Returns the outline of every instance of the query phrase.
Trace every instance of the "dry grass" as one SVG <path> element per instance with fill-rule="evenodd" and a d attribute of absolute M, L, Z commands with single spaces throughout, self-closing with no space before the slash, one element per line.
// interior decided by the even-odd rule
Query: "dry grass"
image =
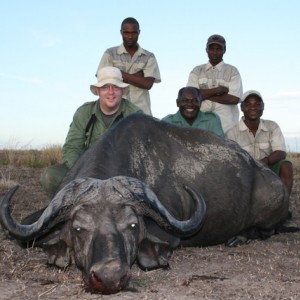
<path fill-rule="evenodd" d="M 20 167 L 41 168 L 58 163 L 62 162 L 62 150 L 60 145 L 52 145 L 44 147 L 40 150 L 31 149 L 27 150 L 17 149 L 11 148 L 0 150 L 0 165 L 8 165 Z"/>
<path fill-rule="evenodd" d="M 289 154 L 288 152 L 287 159 L 290 160 L 292 162 L 294 170 L 294 172 L 296 175 L 300 173 L 300 153 L 298 153 L 290 152 Z"/>
<path fill-rule="evenodd" d="M 4 171 L 1 170 L 0 173 L 0 185 L 1 187 L 9 189 L 10 188 L 17 185 L 17 182 L 11 179 L 11 174 L 10 169 L 8 169 Z"/>
<path fill-rule="evenodd" d="M 17 185 L 16 181 L 11 179 L 12 177 L 12 171 L 14 167 L 25 168 L 30 168 L 37 169 L 44 168 L 50 165 L 56 164 L 62 162 L 62 149 L 60 145 L 53 145 L 44 147 L 40 150 L 32 149 L 26 150 L 13 148 L 9 148 L 0 150 L 0 166 L 6 166 L 6 168 L 0 171 L 0 186 L 4 188 L 10 188 L 13 186 Z"/>

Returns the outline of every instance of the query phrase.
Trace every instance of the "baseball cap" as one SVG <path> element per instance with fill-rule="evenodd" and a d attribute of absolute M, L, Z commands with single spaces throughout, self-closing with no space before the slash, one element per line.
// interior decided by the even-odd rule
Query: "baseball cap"
<path fill-rule="evenodd" d="M 208 46 L 212 44 L 217 44 L 223 47 L 226 47 L 226 42 L 224 37 L 220 35 L 216 34 L 213 35 L 208 38 L 207 45 Z"/>
<path fill-rule="evenodd" d="M 255 95 L 259 97 L 262 102 L 263 102 L 263 99 L 261 95 L 258 91 L 254 90 L 249 90 L 243 94 L 241 100 L 241 102 L 245 101 L 247 97 L 251 95 Z"/>

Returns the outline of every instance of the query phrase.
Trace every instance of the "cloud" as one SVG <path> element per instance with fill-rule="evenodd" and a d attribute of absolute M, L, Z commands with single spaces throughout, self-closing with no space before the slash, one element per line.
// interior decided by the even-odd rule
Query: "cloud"
<path fill-rule="evenodd" d="M 283 100 L 284 98 L 285 102 L 287 99 L 291 100 L 300 99 L 300 91 L 285 91 L 272 95 L 268 97 L 268 100 L 274 100 L 278 101 L 279 100 Z"/>
<path fill-rule="evenodd" d="M 46 38 L 43 42 L 42 40 L 41 46 L 44 48 L 50 48 L 55 47 L 55 46 L 60 44 L 60 40 L 59 39 L 51 38 L 53 39 L 49 38 L 46 41 Z"/>
<path fill-rule="evenodd" d="M 0 76 L 1 78 L 10 80 L 19 81 L 31 84 L 38 85 L 42 83 L 43 82 L 41 78 L 36 77 L 18 76 L 12 75 L 1 73 L 0 72 Z"/>
<path fill-rule="evenodd" d="M 32 34 L 34 38 L 37 42 L 42 48 L 52 48 L 57 46 L 61 44 L 61 38 L 58 37 L 52 34 L 47 33 L 40 31 L 33 31 Z"/>

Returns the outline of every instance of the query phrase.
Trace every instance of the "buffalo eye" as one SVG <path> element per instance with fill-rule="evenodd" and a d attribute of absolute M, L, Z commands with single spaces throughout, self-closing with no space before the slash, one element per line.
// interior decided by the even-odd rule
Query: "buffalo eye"
<path fill-rule="evenodd" d="M 72 229 L 76 232 L 80 232 L 81 230 L 81 228 L 80 227 L 76 227 Z"/>
<path fill-rule="evenodd" d="M 129 226 L 130 229 L 133 230 L 137 229 L 137 224 L 135 223 L 131 223 Z"/>

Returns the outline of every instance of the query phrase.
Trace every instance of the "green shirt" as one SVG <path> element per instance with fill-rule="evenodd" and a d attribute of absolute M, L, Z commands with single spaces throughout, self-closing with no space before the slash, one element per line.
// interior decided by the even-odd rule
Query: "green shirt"
<path fill-rule="evenodd" d="M 106 126 L 101 113 L 99 105 L 99 100 L 85 103 L 77 109 L 73 117 L 73 120 L 69 128 L 65 143 L 62 149 L 62 154 L 63 160 L 70 169 L 80 156 L 102 135 L 109 129 L 116 125 L 120 120 L 133 113 L 143 113 L 143 111 L 128 100 L 122 98 L 120 107 L 117 113 L 116 113 L 112 122 L 109 126 Z M 93 115 L 94 115 L 94 122 L 90 121 Z M 87 125 L 90 122 L 90 126 Z M 89 127 L 87 131 L 87 126 Z"/>
<path fill-rule="evenodd" d="M 215 113 L 211 112 L 201 112 L 200 110 L 197 116 L 192 125 L 189 124 L 181 114 L 179 110 L 177 113 L 172 115 L 168 115 L 162 119 L 163 121 L 182 127 L 191 127 L 210 131 L 224 138 L 224 134 L 219 116 Z"/>

